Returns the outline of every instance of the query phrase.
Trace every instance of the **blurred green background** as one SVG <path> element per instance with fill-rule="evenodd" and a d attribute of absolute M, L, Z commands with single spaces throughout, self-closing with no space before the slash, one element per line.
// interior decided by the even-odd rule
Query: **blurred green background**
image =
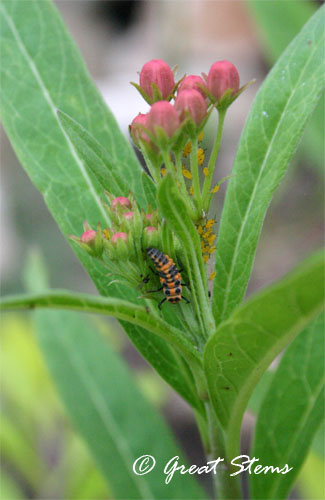
<path fill-rule="evenodd" d="M 171 66 L 178 64 L 178 74 L 207 72 L 212 62 L 227 58 L 237 66 L 243 83 L 253 78 L 258 80 L 231 108 L 227 117 L 221 152 L 218 160 L 217 179 L 229 174 L 242 128 L 253 99 L 269 68 L 318 6 L 319 2 L 298 0 L 216 1 L 77 1 L 65 0 L 56 4 L 85 59 L 90 72 L 125 133 L 128 125 L 139 111 L 144 112 L 148 109 L 128 82 L 137 80 L 137 73 L 145 62 L 153 58 L 164 58 Z M 93 463 L 85 446 L 71 426 L 52 385 L 35 340 L 32 314 L 20 315 L 3 315 L 1 319 L 2 366 L 1 381 L 2 420 L 1 425 L 1 499 L 44 498 L 71 499 L 108 498 L 107 487 Z M 289 172 L 277 192 L 265 221 L 248 293 L 260 288 L 280 277 L 304 257 L 322 244 L 323 213 L 324 109 L 323 101 L 315 111 Z M 93 285 L 54 223 L 42 199 L 20 166 L 2 129 L 1 132 L 1 221 L 2 235 L 1 282 L 3 294 L 19 292 L 23 289 L 22 270 L 30 248 L 40 249 L 50 273 L 51 286 L 96 293 Z M 134 371 L 139 385 L 150 400 L 162 409 L 192 463 L 202 461 L 202 450 L 189 407 L 166 386 L 135 351 L 116 322 L 93 318 L 94 326 L 123 357 Z M 324 447 L 324 430 L 316 436 L 312 451 L 305 464 L 291 498 L 319 499 L 324 497 L 323 465 Z M 254 422 L 254 415 L 263 391 L 260 385 L 252 401 L 251 412 L 246 415 L 244 447 L 247 451 Z M 216 116 L 210 122 L 204 145 L 209 147 L 216 125 Z M 218 220 L 226 188 L 223 184 L 214 211 Z"/>

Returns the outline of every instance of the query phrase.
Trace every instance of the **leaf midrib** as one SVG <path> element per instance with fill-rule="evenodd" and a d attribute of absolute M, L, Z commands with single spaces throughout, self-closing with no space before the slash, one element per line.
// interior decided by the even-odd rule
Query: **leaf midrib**
<path fill-rule="evenodd" d="M 237 455 L 237 440 L 236 438 L 237 432 L 240 432 L 240 427 L 242 419 L 248 399 L 246 396 L 251 394 L 251 389 L 256 386 L 256 375 L 255 377 L 256 368 L 259 368 L 259 372 L 263 373 L 260 369 L 261 366 L 269 365 L 275 357 L 287 343 L 295 333 L 301 331 L 306 323 L 307 316 L 311 320 L 316 314 L 322 310 L 322 302 L 309 313 L 291 327 L 285 336 L 280 337 L 276 343 L 264 354 L 259 363 L 255 366 L 250 375 L 246 378 L 246 382 L 242 385 L 238 392 L 236 400 L 229 412 L 229 424 L 226 429 L 228 442 L 227 445 L 228 456 L 232 458 Z M 238 414 L 242 418 L 238 421 Z M 235 435 L 235 440 L 231 437 Z M 301 323 L 302 327 L 298 327 Z M 232 439 L 229 440 L 229 435 Z"/>
<path fill-rule="evenodd" d="M 124 435 L 120 432 L 119 427 L 101 395 L 97 390 L 96 384 L 94 384 L 90 371 L 87 371 L 87 376 L 78 358 L 71 349 L 67 348 L 67 344 L 62 336 L 57 337 L 71 361 L 71 364 L 75 369 L 78 375 L 78 379 L 84 386 L 90 397 L 99 416 L 108 432 L 108 434 L 117 439 L 113 439 L 123 461 L 124 461 L 126 470 L 132 470 L 132 466 L 136 457 L 133 456 Z M 143 498 L 150 498 L 154 499 L 155 497 L 148 484 L 148 482 L 143 480 L 141 476 L 129 473 L 129 476 L 141 494 Z"/>
<path fill-rule="evenodd" d="M 290 444 L 286 449 L 286 453 L 282 457 L 283 463 L 288 463 L 287 461 L 290 456 L 299 436 L 301 435 L 301 431 L 305 426 L 305 425 L 308 420 L 310 414 L 314 408 L 317 400 L 323 389 L 324 381 L 325 381 L 324 376 L 311 394 L 313 394 L 313 399 L 314 400 L 310 401 L 300 419 L 300 424 L 298 429 L 291 439 Z M 275 498 L 274 492 L 278 490 L 279 484 L 279 477 L 277 477 L 272 486 L 269 495 L 269 499 Z"/>
<path fill-rule="evenodd" d="M 234 254 L 231 264 L 230 272 L 228 274 L 225 291 L 225 299 L 223 302 L 223 307 L 220 316 L 220 321 L 224 320 L 224 314 L 229 302 L 229 291 L 232 281 L 233 274 L 237 258 L 238 251 L 243 233 L 244 229 L 246 225 L 249 213 L 254 200 L 255 196 L 260 180 L 265 168 L 269 155 L 272 150 L 272 146 L 276 136 L 279 128 L 282 123 L 283 116 L 286 112 L 286 110 L 292 99 L 298 87 L 300 81 L 305 71 L 309 61 L 311 57 L 314 53 L 318 47 L 318 44 L 314 44 L 313 49 L 310 54 L 305 65 L 304 65 L 299 77 L 298 78 L 294 89 L 292 93 L 291 93 L 283 110 L 271 140 L 265 154 L 258 177 L 254 185 L 253 192 L 243 218 L 240 230 L 237 237 Z"/>

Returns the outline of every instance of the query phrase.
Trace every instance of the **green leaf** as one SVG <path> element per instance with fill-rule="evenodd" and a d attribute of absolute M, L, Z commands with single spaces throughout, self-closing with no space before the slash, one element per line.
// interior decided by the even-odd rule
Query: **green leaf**
<path fill-rule="evenodd" d="M 216 413 L 226 433 L 226 442 L 227 456 L 231 459 L 237 455 L 242 418 L 253 390 L 263 373 L 272 361 L 291 340 L 322 310 L 324 301 L 324 268 L 323 253 L 321 252 L 304 262 L 293 272 L 272 286 L 250 299 L 227 320 L 220 325 L 213 336 L 208 340 L 204 355 L 204 364 L 210 393 Z"/>
<path fill-rule="evenodd" d="M 217 276 L 214 281 L 213 300 L 214 319 L 218 322 L 227 318 L 243 299 L 251 270 L 258 240 L 266 210 L 274 192 L 283 177 L 301 136 L 307 120 L 319 99 L 323 86 L 324 62 L 323 52 L 324 36 L 324 8 L 320 8 L 285 51 L 268 76 L 257 95 L 242 134 L 233 169 L 234 177 L 230 180 L 220 224 L 216 256 L 216 266 Z"/>
<path fill-rule="evenodd" d="M 198 353 L 191 343 L 185 338 L 183 332 L 165 322 L 157 316 L 152 315 L 149 310 L 145 308 L 126 301 L 119 299 L 83 294 L 73 294 L 67 291 L 58 291 L 52 290 L 47 293 L 39 293 L 10 296 L 3 298 L 0 302 L 0 309 L 9 311 L 22 309 L 47 308 L 72 309 L 85 312 L 93 312 L 108 315 L 138 325 L 163 338 L 175 346 L 188 360 L 200 362 L 200 357 Z"/>
<path fill-rule="evenodd" d="M 179 195 L 179 191 L 175 181 L 171 175 L 167 174 L 161 182 L 158 192 L 158 203 L 162 214 L 165 218 L 171 229 L 174 231 L 182 245 L 182 250 L 191 287 L 192 292 L 191 296 L 203 337 L 208 335 L 214 330 L 214 322 L 211 314 L 207 291 L 207 284 L 206 273 L 203 261 L 199 236 L 189 215 L 186 205 Z"/>
<path fill-rule="evenodd" d="M 134 382 L 134 377 L 127 369 L 125 365 L 111 349 L 105 339 L 98 335 L 91 323 L 78 314 L 63 312 L 39 311 L 36 318 L 40 345 L 60 394 L 76 427 L 87 443 L 97 464 L 103 472 L 116 499 L 139 498 L 148 500 L 169 498 L 184 499 L 205 498 L 206 496 L 192 477 L 176 474 L 169 485 L 165 484 L 163 470 L 166 463 L 173 457 L 181 454 L 164 422 L 143 396 Z M 145 475 L 136 475 L 133 471 L 133 463 L 137 458 L 148 454 L 154 456 L 157 462 L 153 471 Z"/>
<path fill-rule="evenodd" d="M 115 120 L 89 76 L 82 59 L 53 4 L 47 0 L 4 0 L 0 5 L 1 13 L 0 48 L 2 60 L 0 68 L 1 85 L 0 108 L 3 124 L 15 151 L 20 161 L 33 182 L 41 192 L 49 209 L 64 235 L 81 234 L 84 219 L 95 227 L 100 220 L 104 228 L 110 222 L 101 202 L 102 188 L 80 159 L 77 150 L 64 130 L 58 118 L 57 109 L 62 110 L 74 118 L 107 151 L 123 177 L 128 179 L 129 187 L 135 194 L 140 206 L 147 206 L 141 183 L 141 168 L 131 147 L 119 129 Z M 175 353 L 165 342 L 144 329 L 121 322 L 131 340 L 161 376 L 191 404 L 199 405 L 184 373 L 180 371 L 175 360 Z M 102 296 L 113 295 L 137 302 L 135 292 L 124 287 L 115 286 L 107 287 L 106 268 L 72 244 L 73 248 L 91 276 Z"/>
<path fill-rule="evenodd" d="M 141 177 L 144 193 L 146 194 L 146 198 L 150 204 L 152 208 L 156 209 L 157 205 L 157 192 L 156 187 L 151 177 L 143 171 Z"/>
<path fill-rule="evenodd" d="M 257 26 L 262 41 L 266 51 L 266 54 L 271 63 L 275 62 L 282 52 L 297 34 L 308 20 L 317 10 L 317 4 L 307 0 L 274 0 L 266 2 L 262 2 L 259 0 L 248 0 L 247 3 L 257 22 Z M 307 126 L 302 142 L 301 148 L 323 171 L 324 159 L 324 99 L 321 99 L 314 111 Z"/>
<path fill-rule="evenodd" d="M 259 464 L 277 466 L 281 469 L 287 464 L 293 470 L 286 474 L 251 474 L 250 480 L 253 499 L 285 499 L 289 493 L 302 465 L 316 431 L 324 417 L 324 368 L 325 364 L 324 353 L 324 318 L 323 313 L 303 331 L 296 338 L 286 351 L 272 380 L 271 385 L 262 404 L 258 417 L 252 455 L 259 458 Z"/>
<path fill-rule="evenodd" d="M 127 196 L 129 193 L 130 187 L 121 176 L 119 166 L 115 163 L 108 152 L 78 123 L 68 115 L 58 109 L 57 113 L 62 126 L 74 147 L 80 159 L 89 171 L 92 172 L 104 190 L 107 190 L 116 196 L 122 195 Z"/>

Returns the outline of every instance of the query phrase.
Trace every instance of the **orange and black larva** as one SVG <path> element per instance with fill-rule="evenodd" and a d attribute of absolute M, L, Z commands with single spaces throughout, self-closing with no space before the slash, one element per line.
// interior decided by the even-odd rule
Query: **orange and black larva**
<path fill-rule="evenodd" d="M 148 247 L 146 251 L 148 255 L 154 263 L 157 272 L 154 273 L 160 277 L 161 287 L 157 290 L 153 290 L 148 293 L 163 290 L 165 297 L 158 305 L 160 310 L 163 302 L 167 301 L 174 304 L 180 302 L 183 298 L 188 304 L 190 301 L 186 297 L 182 296 L 182 290 L 181 275 L 172 259 L 159 250 L 154 248 Z"/>

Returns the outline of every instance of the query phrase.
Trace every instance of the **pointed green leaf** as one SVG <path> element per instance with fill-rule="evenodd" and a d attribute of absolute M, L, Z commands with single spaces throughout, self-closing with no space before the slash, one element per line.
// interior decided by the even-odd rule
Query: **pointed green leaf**
<path fill-rule="evenodd" d="M 289 46 L 278 61 L 263 84 L 254 102 L 241 138 L 233 169 L 234 177 L 230 180 L 220 224 L 216 257 L 216 266 L 217 276 L 214 281 L 213 306 L 215 321 L 225 320 L 244 297 L 265 213 L 274 192 L 283 177 L 301 136 L 308 118 L 312 112 L 321 94 L 324 84 L 324 59 L 323 55 L 324 37 L 324 8 L 320 8 Z"/>
<path fill-rule="evenodd" d="M 259 464 L 271 464 L 281 469 L 287 464 L 292 470 L 286 474 L 251 474 L 250 480 L 253 499 L 286 499 L 298 474 L 312 441 L 313 437 L 324 418 L 324 368 L 325 364 L 324 353 L 324 317 L 322 313 L 318 318 L 311 323 L 305 330 L 301 332 L 287 350 L 281 360 L 261 407 L 258 417 L 252 455 L 259 458 Z"/>
<path fill-rule="evenodd" d="M 205 369 L 210 393 L 216 413 L 226 433 L 227 456 L 231 459 L 238 454 L 240 430 L 242 418 L 253 390 L 264 372 L 273 360 L 281 351 L 324 307 L 324 261 L 322 251 L 306 261 L 286 277 L 250 299 L 227 320 L 220 325 L 213 336 L 207 342 L 204 355 Z"/>
<path fill-rule="evenodd" d="M 145 308 L 120 299 L 83 294 L 73 294 L 67 291 L 58 291 L 52 290 L 47 293 L 39 293 L 11 296 L 7 296 L 0 301 L 0 308 L 3 310 L 12 310 L 42 308 L 48 308 L 71 309 L 81 311 L 98 313 L 108 315 L 131 323 L 146 329 L 151 332 L 161 337 L 169 343 L 176 347 L 184 356 L 191 360 L 200 362 L 200 356 L 181 331 L 165 322 Z"/>
<path fill-rule="evenodd" d="M 262 2 L 259 0 L 247 0 L 248 5 L 257 22 L 257 27 L 269 61 L 273 64 L 311 16 L 317 11 L 317 4 L 308 0 L 274 0 L 267 2 Z M 301 148 L 323 171 L 324 159 L 324 95 L 313 112 L 311 117 L 306 127 L 302 142 Z"/>
<path fill-rule="evenodd" d="M 79 314 L 69 312 L 39 311 L 36 317 L 40 345 L 60 394 L 75 426 L 86 442 L 116 499 L 178 499 L 202 499 L 206 496 L 196 483 L 194 478 L 177 474 L 169 485 L 165 484 L 163 470 L 166 463 L 174 456 L 182 455 L 171 434 L 161 418 L 143 396 L 134 381 L 134 377 L 104 339 L 95 331 L 93 325 Z M 156 465 L 152 471 L 145 475 L 136 475 L 133 471 L 134 460 L 144 455 L 151 455 L 156 459 Z"/>
<path fill-rule="evenodd" d="M 57 108 L 69 114 L 107 151 L 119 170 L 123 165 L 122 177 L 128 179 L 129 188 L 135 193 L 138 202 L 143 208 L 147 205 L 141 182 L 141 168 L 131 147 L 119 129 L 115 120 L 90 78 L 80 54 L 70 37 L 54 5 L 49 0 L 3 0 L 0 7 L 1 18 L 0 47 L 2 62 L 0 67 L 1 79 L 0 110 L 3 124 L 18 158 L 33 182 L 43 195 L 49 209 L 64 235 L 81 235 L 84 219 L 95 227 L 100 220 L 104 227 L 110 223 L 101 202 L 102 187 L 81 161 L 77 150 L 58 119 Z M 193 403 L 193 392 L 176 363 L 174 351 L 163 341 L 144 329 L 121 322 L 130 338 L 163 378 L 169 383 L 188 401 Z M 106 268 L 88 256 L 74 245 L 73 247 L 103 296 L 112 295 L 136 301 L 136 293 L 123 287 L 113 285 L 107 288 Z"/>
<path fill-rule="evenodd" d="M 171 175 L 167 174 L 161 183 L 158 192 L 158 201 L 161 212 L 165 218 L 170 227 L 175 233 L 182 244 L 182 251 L 184 256 L 186 268 L 189 278 L 192 291 L 193 289 L 192 297 L 193 303 L 201 329 L 207 337 L 213 331 L 214 325 L 207 293 L 207 280 L 205 267 L 203 261 L 199 236 L 190 217 L 186 206 L 179 194 L 179 191 L 175 181 Z"/>
<path fill-rule="evenodd" d="M 152 179 L 147 173 L 143 172 L 142 171 L 142 176 L 141 176 L 143 188 L 147 200 L 150 204 L 152 208 L 156 208 L 157 204 L 157 192 L 156 187 Z"/>
<path fill-rule="evenodd" d="M 122 195 L 127 196 L 130 190 L 130 186 L 122 177 L 120 171 L 121 166 L 115 163 L 113 159 L 110 155 L 83 127 L 67 114 L 58 109 L 57 114 L 62 126 L 74 147 L 80 160 L 81 160 L 90 173 L 92 172 L 103 189 L 108 191 L 116 196 Z"/>

